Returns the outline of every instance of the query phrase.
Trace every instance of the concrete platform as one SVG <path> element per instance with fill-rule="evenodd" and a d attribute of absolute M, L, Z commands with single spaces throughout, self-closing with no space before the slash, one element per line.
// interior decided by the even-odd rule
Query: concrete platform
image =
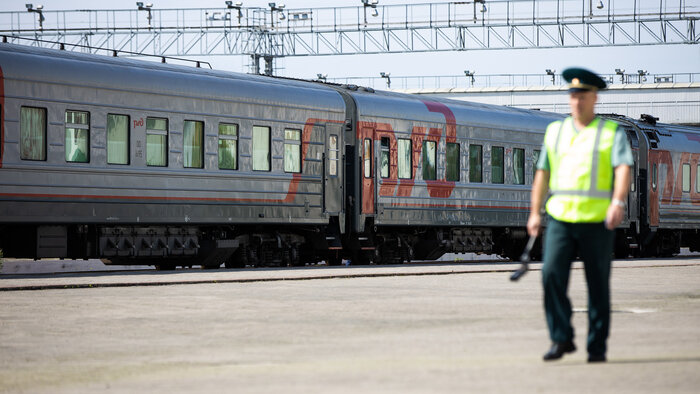
<path fill-rule="evenodd" d="M 366 392 L 389 393 L 461 392 L 494 393 L 696 393 L 700 382 L 700 258 L 618 261 L 613 270 L 613 315 L 608 364 L 590 365 L 585 362 L 586 296 L 582 270 L 573 270 L 570 293 L 577 312 L 574 316 L 579 351 L 555 363 L 543 363 L 540 357 L 549 345 L 541 304 L 540 272 L 534 270 L 517 283 L 507 281 L 512 263 L 355 268 L 351 267 L 283 270 L 140 272 L 61 275 L 52 278 L 2 276 L 0 298 L 0 392 L 64 393 L 97 392 L 190 392 L 349 393 Z M 50 285 L 48 290 L 16 290 L 27 283 Z M 126 287 L 89 287 L 90 284 L 124 283 Z M 79 282 L 87 287 L 59 289 L 52 285 L 70 285 Z M 189 285 L 166 285 L 189 281 Z"/>

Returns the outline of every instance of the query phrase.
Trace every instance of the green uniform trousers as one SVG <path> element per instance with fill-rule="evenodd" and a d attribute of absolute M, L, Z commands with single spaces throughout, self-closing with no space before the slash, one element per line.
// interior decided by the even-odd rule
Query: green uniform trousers
<path fill-rule="evenodd" d="M 589 330 L 587 348 L 589 354 L 602 355 L 606 353 L 606 341 L 609 333 L 610 317 L 610 291 L 609 284 L 614 236 L 614 232 L 606 229 L 603 223 L 570 223 L 558 221 L 550 217 L 546 231 L 542 276 L 544 291 L 544 307 L 551 340 L 555 342 L 565 342 L 573 339 L 574 331 L 571 325 L 572 306 L 567 295 L 571 263 L 578 255 L 583 260 L 588 288 L 588 308 Z"/>

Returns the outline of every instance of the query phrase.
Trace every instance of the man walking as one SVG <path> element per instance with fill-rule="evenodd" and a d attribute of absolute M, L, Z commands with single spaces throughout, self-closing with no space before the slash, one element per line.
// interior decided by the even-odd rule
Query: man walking
<path fill-rule="evenodd" d="M 561 74 L 569 84 L 571 116 L 562 121 L 553 122 L 548 126 L 532 189 L 530 214 L 527 225 L 529 236 L 538 235 L 542 221 L 540 211 L 548 190 L 552 193 L 545 206 L 549 217 L 545 236 L 543 278 L 545 312 L 552 345 L 544 357 L 545 361 L 555 360 L 576 350 L 571 322 L 572 308 L 567 294 L 571 263 L 578 256 L 583 260 L 588 288 L 588 307 L 589 329 L 587 345 L 588 362 L 605 362 L 610 319 L 610 296 L 609 281 L 615 228 L 623 220 L 630 180 L 630 168 L 633 164 L 631 149 L 624 131 L 618 129 L 616 123 L 596 117 L 594 112 L 598 90 L 606 88 L 606 83 L 597 75 L 582 68 L 568 68 Z"/>

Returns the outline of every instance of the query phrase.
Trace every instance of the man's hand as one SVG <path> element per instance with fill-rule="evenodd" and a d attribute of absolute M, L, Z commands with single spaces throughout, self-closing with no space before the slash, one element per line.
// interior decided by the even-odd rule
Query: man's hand
<path fill-rule="evenodd" d="M 531 200 L 530 213 L 527 224 L 527 229 L 528 235 L 533 236 L 539 235 L 542 221 L 540 211 L 545 197 L 547 193 L 550 175 L 549 171 L 537 170 L 534 179 L 531 194 Z"/>
<path fill-rule="evenodd" d="M 608 208 L 606 214 L 605 225 L 608 230 L 613 230 L 620 224 L 624 217 L 624 205 L 620 205 L 613 203 L 611 203 Z"/>
<path fill-rule="evenodd" d="M 627 165 L 620 165 L 614 168 L 614 177 L 615 181 L 613 190 L 612 201 L 607 210 L 606 214 L 605 225 L 608 230 L 613 230 L 620 224 L 624 217 L 625 211 L 625 205 L 624 203 L 627 199 L 627 194 L 630 186 L 631 172 L 631 167 Z"/>
<path fill-rule="evenodd" d="M 528 219 L 527 226 L 527 231 L 529 236 L 538 236 L 540 231 L 541 225 L 541 215 L 538 213 L 531 213 Z"/>

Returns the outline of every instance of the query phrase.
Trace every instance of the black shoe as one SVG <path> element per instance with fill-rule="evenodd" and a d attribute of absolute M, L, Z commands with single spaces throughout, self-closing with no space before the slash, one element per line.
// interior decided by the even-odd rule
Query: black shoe
<path fill-rule="evenodd" d="M 576 349 L 575 345 L 572 340 L 565 342 L 557 342 L 553 343 L 551 347 L 547 353 L 543 357 L 544 361 L 549 361 L 556 360 L 562 357 L 564 353 L 573 353 Z"/>
<path fill-rule="evenodd" d="M 606 362 L 606 358 L 605 354 L 596 355 L 592 354 L 589 354 L 588 359 L 588 361 L 589 363 Z"/>

